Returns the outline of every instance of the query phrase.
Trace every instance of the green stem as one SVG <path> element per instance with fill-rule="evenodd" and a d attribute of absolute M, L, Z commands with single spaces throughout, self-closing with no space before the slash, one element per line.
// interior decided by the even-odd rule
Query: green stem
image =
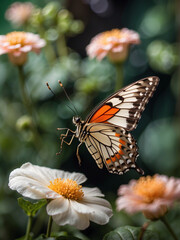
<path fill-rule="evenodd" d="M 138 240 L 142 240 L 143 238 L 143 236 L 148 227 L 150 223 L 151 222 L 145 222 L 141 228 L 140 234 L 139 235 Z"/>
<path fill-rule="evenodd" d="M 32 116 L 32 109 L 31 102 L 26 89 L 25 84 L 25 76 L 23 68 L 23 66 L 18 66 L 19 78 L 21 92 L 24 105 L 25 105 L 26 109 L 30 116 Z"/>
<path fill-rule="evenodd" d="M 51 41 L 48 41 L 46 47 L 46 54 L 47 56 L 46 57 L 49 63 L 52 65 L 57 58 L 56 50 L 55 49 Z"/>
<path fill-rule="evenodd" d="M 68 56 L 68 51 L 66 43 L 65 36 L 62 34 L 61 34 L 58 39 L 57 44 L 58 53 L 60 57 L 64 56 Z"/>
<path fill-rule="evenodd" d="M 23 68 L 23 66 L 18 66 L 19 78 L 20 88 L 21 90 L 22 100 L 27 112 L 31 118 L 32 122 L 31 127 L 32 132 L 34 136 L 34 141 L 35 145 L 37 148 L 39 150 L 41 142 L 41 139 L 38 132 L 37 127 L 36 120 L 34 114 L 32 101 L 31 100 L 26 89 L 25 82 L 25 76 Z"/>
<path fill-rule="evenodd" d="M 29 215 L 28 220 L 26 231 L 25 240 L 28 240 L 29 238 L 30 233 L 32 224 L 32 216 L 30 216 Z"/>
<path fill-rule="evenodd" d="M 178 240 L 177 236 L 176 235 L 168 222 L 164 216 L 159 219 L 162 221 L 169 231 L 174 239 L 174 240 Z"/>
<path fill-rule="evenodd" d="M 56 54 L 52 45 L 52 42 L 47 40 L 46 39 L 47 43 L 47 44 L 45 48 L 44 47 L 44 52 L 46 60 L 47 60 L 48 64 L 52 65 L 56 59 Z M 38 31 L 41 37 L 44 38 L 45 38 L 46 29 L 45 28 L 43 25 L 43 23 L 41 23 L 38 28 Z"/>
<path fill-rule="evenodd" d="M 116 80 L 115 91 L 117 91 L 123 87 L 123 63 L 115 63 L 114 66 L 115 64 L 116 72 Z"/>
<path fill-rule="evenodd" d="M 50 237 L 51 233 L 52 225 L 53 221 L 52 216 L 49 216 L 48 224 L 47 228 L 46 237 Z"/>

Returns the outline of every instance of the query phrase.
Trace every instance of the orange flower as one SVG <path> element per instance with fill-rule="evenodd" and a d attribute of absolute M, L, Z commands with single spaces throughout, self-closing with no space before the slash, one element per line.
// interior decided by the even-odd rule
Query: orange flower
<path fill-rule="evenodd" d="M 167 211 L 169 207 L 171 207 L 176 200 L 180 200 L 180 179 L 176 179 L 173 177 L 168 178 L 167 176 L 161 175 L 155 175 L 153 176 L 142 177 L 138 180 L 133 180 L 127 185 L 123 185 L 119 187 L 118 194 L 120 195 L 116 202 L 117 206 L 117 210 L 125 209 L 125 211 L 132 214 L 137 212 L 142 211 L 146 218 L 153 220 L 162 217 Z"/>
<path fill-rule="evenodd" d="M 0 55 L 5 54 L 7 53 L 9 57 L 10 61 L 16 65 L 22 65 L 26 62 L 27 58 L 27 53 L 31 51 L 33 51 L 37 53 L 39 53 L 41 48 L 45 46 L 45 40 L 41 39 L 39 36 L 39 35 L 27 32 L 12 32 L 5 35 L 0 35 Z"/>
<path fill-rule="evenodd" d="M 27 22 L 31 16 L 34 9 L 34 7 L 32 3 L 30 2 L 20 3 L 22 2 L 16 2 L 12 4 L 11 4 L 7 11 L 6 11 L 5 15 L 6 19 L 12 22 L 12 23 L 17 25 L 20 26 Z"/>
<path fill-rule="evenodd" d="M 124 61 L 127 57 L 130 44 L 139 44 L 140 42 L 139 35 L 137 32 L 130 30 L 126 28 L 124 28 L 120 30 L 119 29 L 115 29 L 101 33 L 94 37 L 89 44 L 86 49 L 87 53 L 90 58 L 96 58 L 101 61 L 104 57 L 108 56 L 109 59 L 113 62 L 119 62 Z"/>

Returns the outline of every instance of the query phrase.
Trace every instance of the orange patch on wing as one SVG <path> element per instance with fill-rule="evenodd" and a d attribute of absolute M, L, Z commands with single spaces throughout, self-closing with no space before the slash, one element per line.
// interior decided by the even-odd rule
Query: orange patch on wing
<path fill-rule="evenodd" d="M 107 159 L 106 162 L 108 165 L 112 162 L 116 162 L 117 160 L 121 159 L 121 158 L 124 153 L 121 149 L 117 152 L 119 153 L 116 153 L 113 157 L 112 155 L 111 159 Z"/>
<path fill-rule="evenodd" d="M 120 155 L 123 155 L 124 153 L 121 149 L 118 151 Z"/>
<path fill-rule="evenodd" d="M 123 145 L 125 145 L 126 142 L 124 140 L 120 139 L 119 138 L 119 142 Z"/>
<path fill-rule="evenodd" d="M 104 122 L 109 123 L 107 122 L 106 121 L 114 116 L 119 110 L 118 108 L 113 108 L 108 105 L 103 105 L 93 116 L 90 121 L 91 122 L 99 123 Z"/>
<path fill-rule="evenodd" d="M 120 139 L 119 138 L 119 143 L 120 141 L 121 145 L 125 145 L 126 143 L 124 140 Z M 119 133 L 115 133 L 116 138 L 117 137 L 120 137 L 120 134 Z"/>
<path fill-rule="evenodd" d="M 107 164 L 110 164 L 111 162 L 110 158 L 109 160 L 108 158 L 106 161 Z"/>
<path fill-rule="evenodd" d="M 119 153 L 117 153 L 112 157 L 111 158 L 112 161 L 114 162 L 120 159 L 121 157 L 120 153 L 119 155 L 120 151 L 119 150 Z M 122 153 L 123 155 L 123 152 Z"/>
<path fill-rule="evenodd" d="M 116 133 L 115 134 L 116 137 L 120 137 L 120 134 Z"/>
<path fill-rule="evenodd" d="M 116 156 L 112 156 L 114 157 L 111 157 L 111 159 L 114 163 L 117 159 Z"/>

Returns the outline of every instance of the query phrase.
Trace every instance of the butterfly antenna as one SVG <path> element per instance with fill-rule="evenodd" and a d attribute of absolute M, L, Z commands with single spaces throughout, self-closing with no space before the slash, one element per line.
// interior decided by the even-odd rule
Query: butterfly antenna
<path fill-rule="evenodd" d="M 46 84 L 46 85 L 53 95 L 56 96 L 52 89 L 50 87 L 47 81 Z"/>
<path fill-rule="evenodd" d="M 62 83 L 59 81 L 60 86 L 62 87 L 69 101 L 71 102 L 74 108 L 73 110 L 69 105 L 66 104 L 66 105 L 70 110 L 71 108 L 71 112 L 72 111 L 77 115 L 78 115 L 77 111 L 71 100 L 67 94 L 63 86 L 64 85 L 61 86 Z M 56 95 L 49 85 L 47 81 L 46 84 L 46 85 L 53 95 L 56 96 Z M 75 108 L 75 112 L 74 110 Z"/>
<path fill-rule="evenodd" d="M 67 98 L 70 102 L 74 108 L 76 114 L 78 115 L 78 112 L 72 101 L 68 95 L 61 81 L 60 80 L 58 81 L 64 92 Z"/>

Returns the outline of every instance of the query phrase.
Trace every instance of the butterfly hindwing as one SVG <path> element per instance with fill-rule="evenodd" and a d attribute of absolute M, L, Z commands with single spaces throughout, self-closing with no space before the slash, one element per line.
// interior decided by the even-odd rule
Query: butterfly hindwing
<path fill-rule="evenodd" d="M 114 94 L 101 103 L 97 108 L 95 108 L 87 119 L 87 122 L 92 123 L 105 123 L 110 124 L 121 127 L 129 131 L 131 131 L 136 128 L 138 122 L 141 116 L 141 114 L 149 100 L 152 96 L 159 82 L 159 77 L 147 77 L 125 87 Z"/>
<path fill-rule="evenodd" d="M 136 166 L 136 159 L 138 155 L 136 143 L 132 136 L 125 129 L 108 125 L 109 124 L 96 124 L 90 123 L 86 125 L 87 137 L 85 141 L 87 148 L 97 163 L 98 167 L 103 168 L 103 161 L 109 172 L 113 173 L 122 174 L 127 171 L 131 168 L 135 168 L 139 172 L 144 173 L 141 169 Z"/>
<path fill-rule="evenodd" d="M 98 167 L 102 169 L 103 167 L 103 159 L 100 153 L 99 148 L 99 143 L 94 139 L 90 136 L 88 136 L 85 142 L 87 148 L 90 153 L 96 162 L 98 166 Z"/>

